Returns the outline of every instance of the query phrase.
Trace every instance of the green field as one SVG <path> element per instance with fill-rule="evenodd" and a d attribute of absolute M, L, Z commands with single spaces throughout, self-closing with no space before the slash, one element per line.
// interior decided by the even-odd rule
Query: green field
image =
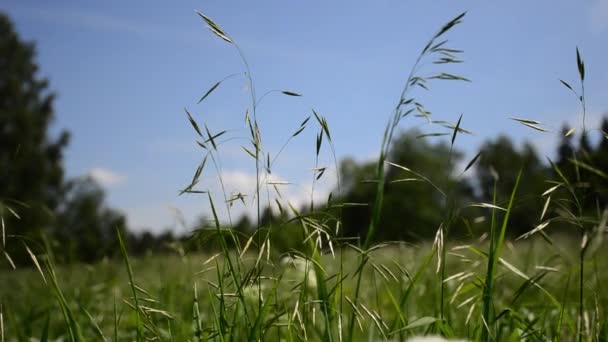
<path fill-rule="evenodd" d="M 437 262 L 432 246 L 389 245 L 371 253 L 369 263 L 365 270 L 355 319 L 354 340 L 395 340 L 415 334 L 440 333 L 473 340 L 482 328 L 482 292 L 487 264 L 487 244 L 474 243 L 449 246 L 446 258 L 445 304 L 444 321 L 440 325 L 440 279 L 436 269 Z M 227 266 L 219 257 L 205 263 L 209 257 L 204 255 L 176 256 L 149 256 L 130 261 L 138 289 L 138 299 L 145 336 L 176 341 L 195 340 L 197 331 L 194 315 L 196 305 L 203 339 L 213 336 L 221 325 L 219 313 L 223 304 L 227 316 L 226 333 L 237 340 L 246 340 L 251 332 L 246 321 L 255 322 L 259 315 L 256 280 L 243 289 L 244 303 L 248 308 L 246 315 L 239 301 L 229 293 L 236 291 L 228 276 L 218 281 L 216 267 L 223 269 Z M 577 333 L 578 297 L 578 266 L 573 246 L 540 240 L 506 242 L 504 262 L 496 274 L 497 281 L 492 300 L 497 316 L 494 332 L 500 340 L 559 340 L 575 340 Z M 137 318 L 133 309 L 133 298 L 124 262 L 117 260 L 91 265 L 62 266 L 55 270 L 57 280 L 83 339 L 131 340 L 137 337 Z M 324 315 L 318 300 L 318 282 L 306 278 L 304 263 L 279 262 L 281 256 L 272 255 L 267 263 L 264 255 L 261 279 L 263 314 L 260 323 L 262 340 L 323 340 L 325 331 Z M 56 294 L 35 269 L 2 271 L 0 278 L 0 298 L 3 304 L 6 341 L 19 340 L 26 341 L 28 337 L 41 337 L 48 330 L 48 337 L 68 339 L 67 328 Z M 340 274 L 345 277 L 333 300 L 333 307 L 337 312 L 331 327 L 336 338 L 348 335 L 347 323 L 351 315 L 355 283 L 354 274 L 358 253 L 347 251 L 334 257 L 329 254 L 320 259 L 328 289 L 334 287 Z M 608 295 L 602 285 L 605 280 L 606 254 L 604 250 L 587 261 L 584 282 L 584 339 L 601 340 L 606 338 L 605 312 L 608 302 Z M 232 255 L 242 268 L 240 278 L 254 265 L 258 255 L 246 254 L 242 258 Z M 198 302 L 193 301 L 195 285 L 198 293 Z M 44 273 L 48 283 L 50 274 Z M 311 267 L 310 277 L 315 277 Z"/>

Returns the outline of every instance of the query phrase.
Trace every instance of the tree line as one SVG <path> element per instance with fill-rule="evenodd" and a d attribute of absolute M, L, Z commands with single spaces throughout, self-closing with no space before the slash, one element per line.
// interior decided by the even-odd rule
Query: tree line
<path fill-rule="evenodd" d="M 506 206 L 520 170 L 522 174 L 507 233 L 511 238 L 517 238 L 538 226 L 549 218 L 556 218 L 547 229 L 565 235 L 579 236 L 580 230 L 559 220 L 560 215 L 573 214 L 590 217 L 598 216 L 607 204 L 608 177 L 600 171 L 608 169 L 608 119 L 604 119 L 600 128 L 590 132 L 600 133 L 601 137 L 594 144 L 589 133 L 574 135 L 569 127 L 564 125 L 555 158 L 541 156 L 531 143 L 525 142 L 519 146 L 505 135 L 485 141 L 472 160 L 463 160 L 463 153 L 453 149 L 445 142 L 432 143 L 416 130 L 402 132 L 392 147 L 388 160 L 395 166 L 388 169 L 381 219 L 375 238 L 377 242 L 388 241 L 402 241 L 417 242 L 433 239 L 441 223 L 451 218 L 451 239 L 479 238 L 488 228 L 492 205 L 501 208 Z M 375 175 L 376 161 L 360 162 L 348 158 L 341 161 L 339 172 L 344 191 L 329 202 L 319 206 L 312 215 L 340 218 L 339 238 L 349 239 L 363 238 L 369 225 L 371 210 L 376 191 Z M 263 213 L 260 226 L 272 230 L 274 246 L 285 251 L 294 248 L 300 248 L 301 238 L 288 238 L 294 234 L 301 234 L 297 224 L 283 211 L 267 209 Z M 565 187 L 554 186 L 565 178 L 579 191 L 582 212 L 575 212 L 578 208 L 572 201 Z M 254 232 L 257 224 L 245 216 L 236 226 L 237 231 Z M 549 196 L 554 204 L 544 211 Z M 445 213 L 451 213 L 448 219 Z M 335 227 L 336 220 L 330 226 Z"/>

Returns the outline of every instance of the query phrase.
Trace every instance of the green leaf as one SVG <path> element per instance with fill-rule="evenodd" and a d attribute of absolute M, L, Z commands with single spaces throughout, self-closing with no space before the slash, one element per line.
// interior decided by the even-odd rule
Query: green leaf
<path fill-rule="evenodd" d="M 451 134 L 449 133 L 428 133 L 424 134 L 421 134 L 416 136 L 416 139 L 419 139 L 429 137 L 433 137 L 446 136 Z"/>
<path fill-rule="evenodd" d="M 205 141 L 204 143 L 210 142 L 210 141 L 214 140 L 227 132 L 226 130 L 222 131 L 221 132 L 214 135 L 210 137 L 206 140 Z"/>
<path fill-rule="evenodd" d="M 317 135 L 316 144 L 316 155 L 319 155 L 321 146 L 322 144 L 323 133 L 322 131 Z"/>
<path fill-rule="evenodd" d="M 266 169 L 269 174 L 271 174 L 270 167 L 270 153 L 267 153 L 266 165 Z"/>
<path fill-rule="evenodd" d="M 301 126 L 293 135 L 292 133 L 292 137 L 295 137 L 301 133 L 306 127 L 307 126 Z"/>
<path fill-rule="evenodd" d="M 196 141 L 197 145 L 198 145 L 202 148 L 206 150 L 208 149 L 206 145 L 202 142 L 198 141 Z"/>
<path fill-rule="evenodd" d="M 416 328 L 423 327 L 434 323 L 438 321 L 438 319 L 434 317 L 427 316 L 416 319 L 412 322 L 404 327 L 395 331 L 391 332 L 391 335 L 396 333 L 399 332 L 409 330 Z"/>
<path fill-rule="evenodd" d="M 183 190 L 178 194 L 181 195 L 184 193 L 190 193 L 193 187 L 197 184 L 201 174 L 205 166 L 209 154 L 207 154 L 197 168 L 193 176 L 191 183 Z"/>
<path fill-rule="evenodd" d="M 580 55 L 578 47 L 576 49 L 577 61 L 577 65 L 579 74 L 581 81 L 584 81 L 585 76 L 585 72 L 584 63 Z"/>
<path fill-rule="evenodd" d="M 88 317 L 95 332 L 101 340 L 106 341 L 107 341 L 107 339 L 104 334 L 102 330 L 98 324 L 93 317 L 86 309 L 82 308 L 82 309 L 86 315 Z"/>
<path fill-rule="evenodd" d="M 570 162 L 576 166 L 580 167 L 589 171 L 605 179 L 608 179 L 608 174 L 590 165 L 575 159 L 568 159 Z"/>
<path fill-rule="evenodd" d="M 482 152 L 480 150 L 475 156 L 467 165 L 464 170 L 463 173 L 467 171 L 470 167 L 471 168 L 474 163 L 478 160 L 481 155 Z"/>
<path fill-rule="evenodd" d="M 439 37 L 444 34 L 457 24 L 461 23 L 462 19 L 466 14 L 466 12 L 463 12 L 444 25 L 438 32 L 434 37 L 433 40 L 438 38 Z M 425 51 L 429 49 L 427 48 L 429 47 L 425 48 Z M 433 41 L 429 42 L 430 43 Z"/>
<path fill-rule="evenodd" d="M 281 91 L 281 93 L 282 93 L 289 96 L 299 97 L 303 95 L 294 92 L 288 91 Z"/>
<path fill-rule="evenodd" d="M 132 291 L 135 309 L 136 318 L 137 336 L 137 341 L 143 341 L 143 323 L 140 316 L 140 309 L 138 297 L 134 279 L 133 270 L 131 265 L 126 247 L 121 233 L 118 227 L 116 227 L 116 232 L 122 256 L 126 267 L 130 285 Z"/>
<path fill-rule="evenodd" d="M 431 121 L 430 116 L 431 114 L 432 113 L 425 109 L 423 105 L 417 102 L 415 104 L 416 111 L 418 111 L 422 117 L 425 117 L 430 124 Z"/>
<path fill-rule="evenodd" d="M 254 153 L 245 147 L 243 146 L 241 146 L 245 152 L 247 152 L 252 158 L 256 159 L 256 157 Z"/>
<path fill-rule="evenodd" d="M 47 282 L 45 276 L 35 255 L 25 243 L 24 241 L 23 244 L 26 250 L 33 262 L 40 274 L 45 284 L 47 284 Z"/>
<path fill-rule="evenodd" d="M 305 126 L 310 119 L 310 116 L 308 116 L 301 124 L 300 126 Z"/>
<path fill-rule="evenodd" d="M 422 88 L 423 88 L 423 89 L 428 91 L 429 89 L 425 84 L 421 83 L 416 83 L 416 85 Z"/>
<path fill-rule="evenodd" d="M 511 119 L 522 123 L 536 124 L 540 124 L 540 122 L 535 120 L 512 117 L 508 117 Z"/>
<path fill-rule="evenodd" d="M 413 102 L 415 100 L 412 98 L 408 98 L 410 99 L 404 99 L 400 102 L 399 106 L 407 105 Z"/>
<path fill-rule="evenodd" d="M 453 49 L 443 48 L 439 50 L 442 51 L 443 51 L 451 53 L 463 53 L 464 51 L 465 50 Z"/>
<path fill-rule="evenodd" d="M 292 133 L 292 138 L 295 137 L 301 133 L 306 127 L 307 122 L 310 120 L 310 116 L 303 121 L 297 131 L 293 134 Z"/>
<path fill-rule="evenodd" d="M 471 82 L 470 80 L 464 77 L 448 73 L 442 72 L 438 74 L 430 77 L 428 78 L 431 79 L 450 80 L 457 80 L 462 81 Z"/>
<path fill-rule="evenodd" d="M 509 220 L 515 200 L 515 196 L 520 182 L 523 171 L 523 167 L 521 167 L 515 181 L 507 207 L 503 217 L 503 221 L 498 231 L 494 229 L 498 228 L 494 222 L 494 211 L 492 215 L 491 237 L 490 246 L 488 253 L 488 263 L 482 298 L 482 315 L 481 319 L 487 322 L 492 322 L 492 316 L 493 294 L 496 277 L 496 271 L 504 241 Z M 492 327 L 482 330 L 482 340 L 487 340 L 487 336 L 490 335 Z M 496 191 L 494 191 L 493 206 L 496 201 Z"/>
<path fill-rule="evenodd" d="M 435 52 L 440 50 L 440 48 L 448 42 L 448 40 L 444 40 L 436 44 L 430 48 L 430 51 Z"/>
<path fill-rule="evenodd" d="M 572 91 L 574 91 L 572 87 L 566 82 L 560 79 L 559 81 L 566 87 Z"/>
<path fill-rule="evenodd" d="M 280 202 L 277 198 L 275 198 L 275 202 L 279 210 L 280 215 L 283 215 L 284 212 L 282 206 Z"/>
<path fill-rule="evenodd" d="M 203 137 L 202 133 L 198 125 L 189 112 L 185 107 L 184 109 L 192 126 L 200 137 Z"/>
<path fill-rule="evenodd" d="M 48 336 L 50 317 L 50 313 L 47 313 L 47 315 L 44 326 L 42 332 L 40 340 L 40 342 L 44 342 L 48 341 Z"/>
<path fill-rule="evenodd" d="M 327 136 L 329 141 L 331 141 L 331 137 L 327 122 L 324 117 L 320 116 L 314 109 L 312 110 L 314 115 L 324 132 Z"/>
<path fill-rule="evenodd" d="M 214 139 L 214 136 L 212 136 L 206 124 L 205 125 L 205 129 L 209 139 L 205 140 L 211 142 L 212 145 L 215 150 L 217 150 L 217 146 Z M 219 134 L 219 135 L 223 134 L 225 131 Z"/>
<path fill-rule="evenodd" d="M 208 97 L 221 83 L 221 81 L 219 81 L 210 88 L 201 98 L 197 103 L 198 104 L 200 103 Z"/>
<path fill-rule="evenodd" d="M 542 132 L 547 132 L 549 131 L 540 126 L 540 122 L 535 120 L 526 119 L 511 117 L 509 118 L 520 123 L 526 126 Z"/>
<path fill-rule="evenodd" d="M 325 117 L 322 117 L 323 130 L 324 130 L 327 137 L 330 142 L 331 142 L 331 137 L 328 125 L 326 120 Z"/>
<path fill-rule="evenodd" d="M 534 124 L 522 123 L 522 124 L 526 126 L 542 132 L 548 132 L 548 130 L 540 126 Z"/>
<path fill-rule="evenodd" d="M 457 133 L 459 130 L 459 129 L 463 114 L 461 114 L 455 127 L 453 133 L 451 141 L 451 145 L 453 145 L 455 141 L 457 134 Z"/>
<path fill-rule="evenodd" d="M 468 134 L 469 135 L 473 135 L 473 132 L 468 130 L 461 127 L 458 127 L 457 131 L 460 133 Z M 447 123 L 449 124 L 444 124 L 440 125 L 451 130 L 453 130 L 457 127 L 455 125 L 451 124 Z"/>
<path fill-rule="evenodd" d="M 221 28 L 214 22 L 208 17 L 198 11 L 195 12 L 206 22 L 210 31 L 211 31 L 220 38 L 229 43 L 233 43 L 233 42 Z"/>
<path fill-rule="evenodd" d="M 315 171 L 318 172 L 317 177 L 316 175 L 316 180 L 319 180 L 323 175 L 326 169 L 325 167 L 321 168 L 320 168 Z"/>
<path fill-rule="evenodd" d="M 461 60 L 448 57 L 443 57 L 438 60 L 434 61 L 433 64 L 442 64 L 459 63 L 463 63 L 463 61 Z"/>

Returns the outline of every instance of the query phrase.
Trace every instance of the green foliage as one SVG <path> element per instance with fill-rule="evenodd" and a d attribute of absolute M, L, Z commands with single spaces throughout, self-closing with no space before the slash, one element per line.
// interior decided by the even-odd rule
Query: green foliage
<path fill-rule="evenodd" d="M 492 299 L 496 306 L 497 324 L 496 332 L 506 340 L 509 335 L 528 336 L 530 340 L 555 339 L 570 341 L 576 337 L 576 308 L 577 294 L 573 277 L 568 287 L 567 279 L 570 269 L 541 238 L 518 242 L 515 248 L 510 248 L 507 240 L 500 257 L 530 277 L 531 281 L 527 281 L 499 263 Z M 192 254 L 182 257 L 173 255 L 130 258 L 135 284 L 145 292 L 138 291 L 139 305 L 167 313 L 170 317 L 148 310 L 148 316 L 158 331 L 160 340 L 169 340 L 169 328 L 174 341 L 194 340 L 197 329 L 194 324 L 193 287 L 197 283 L 199 316 L 203 340 L 213 340 L 214 320 L 211 303 L 218 309 L 216 296 L 208 294 L 220 292 L 213 285 L 220 284 L 214 271 L 200 272 L 215 266 L 213 261 L 203 265 L 212 255 Z M 435 331 L 436 324 L 416 326 L 423 317 L 437 317 L 435 304 L 439 296 L 435 267 L 425 263 L 431 249 L 430 243 L 413 245 L 394 245 L 375 250 L 370 255 L 378 270 L 369 266 L 365 271 L 360 301 L 371 312 L 377 312 L 382 322 L 392 328 L 384 332 L 394 341 Z M 78 265 L 56 267 L 55 274 L 67 303 L 80 330 L 84 341 L 99 339 L 97 330 L 83 309 L 89 312 L 106 337 L 113 341 L 114 331 L 114 297 L 117 305 L 117 328 L 119 340 L 136 340 L 136 313 L 124 300 L 133 303 L 133 295 L 124 261 L 116 260 L 90 266 Z M 20 336 L 41 337 L 48 316 L 50 320 L 48 331 L 49 341 L 62 337 L 67 340 L 67 326 L 50 286 L 43 283 L 39 273 L 32 268 L 0 273 L 0 299 L 4 316 L 5 342 Z M 271 260 L 263 276 L 281 278 L 266 280 L 261 291 L 272 309 L 264 319 L 265 341 L 305 339 L 298 316 L 292 317 L 304 286 L 312 288 L 314 281 L 304 281 L 302 262 L 296 262 L 295 266 L 288 261 Z M 459 249 L 447 260 L 449 301 L 446 311 L 453 337 L 466 338 L 474 342 L 476 332 L 483 324 L 476 319 L 482 314 L 477 299 L 481 298 L 479 288 L 466 281 L 485 276 L 487 259 L 471 250 Z M 323 323 L 319 307 L 314 305 L 314 292 L 308 291 L 306 302 L 299 301 L 298 314 L 306 325 L 307 340 L 321 340 Z M 345 250 L 333 258 L 328 254 L 321 259 L 321 264 L 329 276 L 340 271 L 340 259 L 344 259 L 343 274 L 353 274 L 357 251 Z M 356 325 L 355 340 L 366 340 L 370 330 L 376 338 L 383 340 L 370 315 L 359 305 L 362 330 Z M 244 313 L 226 291 L 228 309 L 234 309 L 239 320 L 234 328 L 235 340 L 247 338 L 239 333 L 245 326 Z M 560 313 L 536 284 L 566 303 L 562 330 L 557 329 Z M 590 311 L 590 329 L 595 329 L 593 321 L 600 325 L 591 334 L 601 334 L 606 307 L 600 306 L 599 316 Z M 566 239 L 555 239 L 555 246 L 561 248 L 564 258 L 575 253 L 576 245 Z M 257 308 L 256 286 L 244 288 L 252 318 Z M 592 271 L 585 275 L 585 283 L 596 289 L 596 283 L 607 280 L 605 272 L 600 271 L 598 279 Z M 342 283 L 345 296 L 352 298 L 356 281 L 349 275 Z M 608 302 L 608 292 L 601 290 L 588 297 L 589 304 Z M 336 306 L 342 313 L 342 324 L 345 329 L 345 316 L 353 309 L 345 298 L 341 310 L 338 300 Z M 606 266 L 606 250 L 600 250 L 597 256 L 597 267 L 602 271 Z M 250 266 L 255 260 L 256 254 L 247 254 L 244 259 Z M 391 299 L 392 295 L 397 304 L 404 298 L 404 304 L 399 312 Z M 561 271 L 541 270 L 534 266 L 556 268 Z M 144 330 L 145 337 L 155 337 L 154 331 Z M 463 245 L 448 244 L 450 250 Z M 220 258 L 217 262 L 221 269 L 224 261 Z M 487 248 L 487 244 L 475 245 L 479 248 Z M 314 274 L 309 263 L 309 277 Z M 336 282 L 330 281 L 330 292 Z M 337 331 L 337 317 L 333 322 Z"/>
<path fill-rule="evenodd" d="M 69 139 L 68 133 L 63 131 L 56 137 L 50 136 L 47 131 L 54 118 L 52 107 L 54 96 L 48 89 L 48 81 L 38 76 L 38 68 L 34 61 L 34 45 L 21 42 L 7 16 L 0 12 L 0 90 L 0 204 L 4 209 L 0 212 L 5 222 L 6 227 L 10 227 L 13 232 L 27 238 L 39 238 L 41 232 L 53 225 L 53 212 L 60 206 L 64 191 L 62 158 L 64 149 Z M 25 260 L 25 253 L 21 249 L 12 252 L 16 261 Z M 8 207 L 17 212 L 19 217 L 7 213 Z"/>
<path fill-rule="evenodd" d="M 390 241 L 399 240 L 414 241 L 432 238 L 443 219 L 448 204 L 442 191 L 435 187 L 453 188 L 452 200 L 462 207 L 473 201 L 473 188 L 465 181 L 460 181 L 457 177 L 458 173 L 454 165 L 461 160 L 461 154 L 444 143 L 433 144 L 424 139 L 419 139 L 419 131 L 408 131 L 396 137 L 387 159 L 392 163 L 407 167 L 411 172 L 395 167 L 390 167 L 386 172 L 386 184 L 384 190 L 383 214 L 375 237 L 375 241 Z M 370 213 L 374 198 L 376 185 L 374 163 L 370 162 L 358 164 L 348 159 L 341 162 L 341 177 L 345 190 L 344 196 L 340 200 L 347 203 L 357 203 L 362 205 L 343 209 L 342 220 L 345 236 L 363 236 L 370 221 Z"/>
<path fill-rule="evenodd" d="M 552 172 L 550 168 L 541 162 L 533 146 L 525 142 L 520 149 L 516 148 L 511 140 L 505 136 L 501 136 L 492 141 L 486 142 L 481 149 L 481 157 L 476 166 L 477 177 L 479 184 L 480 202 L 491 203 L 496 195 L 496 205 L 505 207 L 515 183 L 520 169 L 523 175 L 517 197 L 514 204 L 516 210 L 513 211 L 509 233 L 512 236 L 518 236 L 532 229 L 538 222 L 538 218 L 543 206 L 541 195 L 547 188 L 546 180 L 551 176 Z"/>
<path fill-rule="evenodd" d="M 61 207 L 58 211 L 56 227 L 52 233 L 54 254 L 59 256 L 68 261 L 80 261 L 91 262 L 99 260 L 106 256 L 111 256 L 117 252 L 115 233 L 115 229 L 126 230 L 126 220 L 124 216 L 115 210 L 104 207 L 104 194 L 101 188 L 89 178 L 83 178 L 70 181 Z"/>

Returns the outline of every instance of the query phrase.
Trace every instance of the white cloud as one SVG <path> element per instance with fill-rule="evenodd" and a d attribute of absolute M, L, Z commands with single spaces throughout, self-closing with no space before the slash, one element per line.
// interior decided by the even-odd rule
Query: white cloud
<path fill-rule="evenodd" d="M 180 197 L 155 200 L 126 208 L 130 228 L 136 231 L 151 230 L 158 233 L 169 227 L 175 232 L 184 233 L 189 231 L 202 215 L 211 218 L 211 211 L 206 195 L 185 195 Z M 275 174 L 266 178 L 265 174 L 261 178 L 261 197 L 260 205 L 262 210 L 270 204 L 274 211 L 279 211 L 274 200 L 278 199 L 286 211 L 288 202 L 298 209 L 310 203 L 311 180 L 291 183 L 286 179 Z M 240 193 L 244 195 L 245 203 L 238 200 L 234 201 L 230 207 L 230 215 L 234 223 L 243 215 L 248 215 L 252 220 L 257 214 L 257 201 L 255 197 L 256 183 L 255 173 L 238 170 L 224 170 L 222 175 L 227 197 Z M 211 192 L 218 218 L 223 222 L 228 222 L 228 210 L 225 204 L 220 184 L 216 176 L 209 176 L 202 178 L 197 189 Z M 315 186 L 314 199 L 318 205 L 324 204 L 330 191 L 335 187 L 331 179 L 333 172 L 328 171 Z M 280 197 L 274 188 L 273 182 L 279 192 Z"/>
<path fill-rule="evenodd" d="M 309 204 L 311 199 L 312 184 L 312 180 L 304 181 L 300 180 L 294 182 L 276 174 L 267 175 L 263 174 L 260 178 L 261 207 L 265 207 L 269 205 L 275 210 L 277 210 L 275 202 L 277 199 L 285 209 L 288 203 L 299 209 L 304 205 Z M 245 207 L 240 201 L 234 204 L 232 212 L 233 218 L 245 214 L 253 217 L 256 212 L 256 178 L 254 174 L 238 170 L 222 172 L 222 177 L 228 197 L 240 193 L 245 195 Z M 315 184 L 314 194 L 313 198 L 316 203 L 320 204 L 325 202 L 329 193 L 335 186 L 335 174 L 333 170 L 327 170 L 322 179 Z"/>
<path fill-rule="evenodd" d="M 196 218 L 200 213 L 200 206 L 193 201 L 183 203 L 179 203 L 179 209 L 176 203 L 170 203 L 170 201 L 159 200 L 126 208 L 128 223 L 128 227 L 135 232 L 149 231 L 155 233 L 160 233 L 170 228 L 175 233 L 181 234 L 190 231 L 189 226 Z"/>
<path fill-rule="evenodd" d="M 222 179 L 226 187 L 226 190 L 229 194 L 241 192 L 241 193 L 246 194 L 254 192 L 256 187 L 256 178 L 254 174 L 250 174 L 246 172 L 238 170 L 231 170 L 222 172 Z M 277 180 L 277 177 L 273 177 Z"/>
<path fill-rule="evenodd" d="M 128 180 L 126 176 L 111 170 L 103 168 L 97 167 L 90 169 L 87 173 L 87 175 L 97 182 L 103 186 L 114 186 L 122 184 Z"/>

